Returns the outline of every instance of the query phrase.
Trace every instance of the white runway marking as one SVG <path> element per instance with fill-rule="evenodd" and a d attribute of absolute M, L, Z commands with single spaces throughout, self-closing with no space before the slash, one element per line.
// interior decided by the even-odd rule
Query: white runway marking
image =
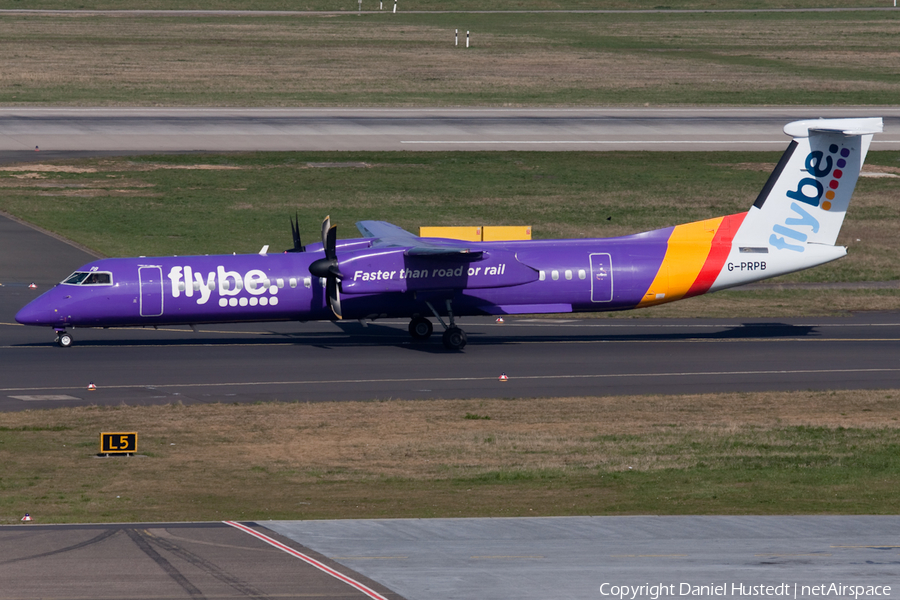
<path fill-rule="evenodd" d="M 253 536 L 278 549 L 283 551 L 332 576 L 347 584 L 368 596 L 374 600 L 387 600 L 385 597 L 359 582 L 335 570 L 312 558 L 246 526 L 233 521 L 225 521 L 223 522 Z"/>

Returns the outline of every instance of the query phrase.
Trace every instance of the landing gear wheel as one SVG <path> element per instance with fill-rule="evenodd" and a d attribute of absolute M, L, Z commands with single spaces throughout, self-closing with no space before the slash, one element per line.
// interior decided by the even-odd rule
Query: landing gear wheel
<path fill-rule="evenodd" d="M 67 348 L 72 345 L 74 340 L 70 334 L 63 332 L 58 335 L 56 342 L 60 347 Z"/>
<path fill-rule="evenodd" d="M 414 340 L 427 340 L 432 335 L 433 329 L 433 325 L 427 318 L 421 317 L 417 317 L 412 319 L 409 325 L 409 332 Z"/>
<path fill-rule="evenodd" d="M 462 350 L 465 346 L 467 342 L 467 337 L 464 331 L 457 327 L 449 327 L 443 334 L 442 342 L 445 347 L 450 350 Z"/>

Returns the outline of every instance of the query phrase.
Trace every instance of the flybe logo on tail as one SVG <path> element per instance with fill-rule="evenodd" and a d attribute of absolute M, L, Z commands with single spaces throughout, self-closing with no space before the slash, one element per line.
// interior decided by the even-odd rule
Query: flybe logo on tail
<path fill-rule="evenodd" d="M 846 148 L 841 149 L 835 144 L 830 144 L 828 154 L 818 150 L 810 152 L 805 159 L 806 172 L 813 176 L 800 179 L 795 190 L 788 190 L 786 196 L 793 201 L 790 206 L 792 215 L 786 218 L 782 224 L 775 224 L 768 242 L 774 247 L 803 253 L 805 247 L 801 244 L 806 242 L 810 233 L 818 233 L 820 226 L 818 221 L 803 205 L 820 208 L 828 212 L 832 207 L 832 201 L 839 186 L 850 150 Z M 827 187 L 821 182 L 828 179 Z"/>

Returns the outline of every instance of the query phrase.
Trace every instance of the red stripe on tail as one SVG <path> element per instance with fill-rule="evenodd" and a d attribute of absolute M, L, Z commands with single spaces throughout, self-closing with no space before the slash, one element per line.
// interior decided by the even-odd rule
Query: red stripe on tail
<path fill-rule="evenodd" d="M 708 291 L 718 276 L 731 250 L 732 241 L 748 212 L 730 215 L 724 217 L 712 241 L 709 254 L 695 281 L 684 297 L 690 297 L 704 294 Z"/>

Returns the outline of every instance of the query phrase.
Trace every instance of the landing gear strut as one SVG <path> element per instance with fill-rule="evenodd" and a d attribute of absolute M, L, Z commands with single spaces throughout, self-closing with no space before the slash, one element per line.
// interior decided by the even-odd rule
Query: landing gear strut
<path fill-rule="evenodd" d="M 467 343 L 467 337 L 465 332 L 456 325 L 452 309 L 451 300 L 447 299 L 446 304 L 447 311 L 449 318 L 449 327 L 443 320 L 431 303 L 426 301 L 426 304 L 441 324 L 445 329 L 442 338 L 443 345 L 448 349 L 458 351 L 463 349 Z"/>
<path fill-rule="evenodd" d="M 55 341 L 60 347 L 66 348 L 70 347 L 73 343 L 73 337 L 64 330 L 57 330 L 57 337 Z"/>

